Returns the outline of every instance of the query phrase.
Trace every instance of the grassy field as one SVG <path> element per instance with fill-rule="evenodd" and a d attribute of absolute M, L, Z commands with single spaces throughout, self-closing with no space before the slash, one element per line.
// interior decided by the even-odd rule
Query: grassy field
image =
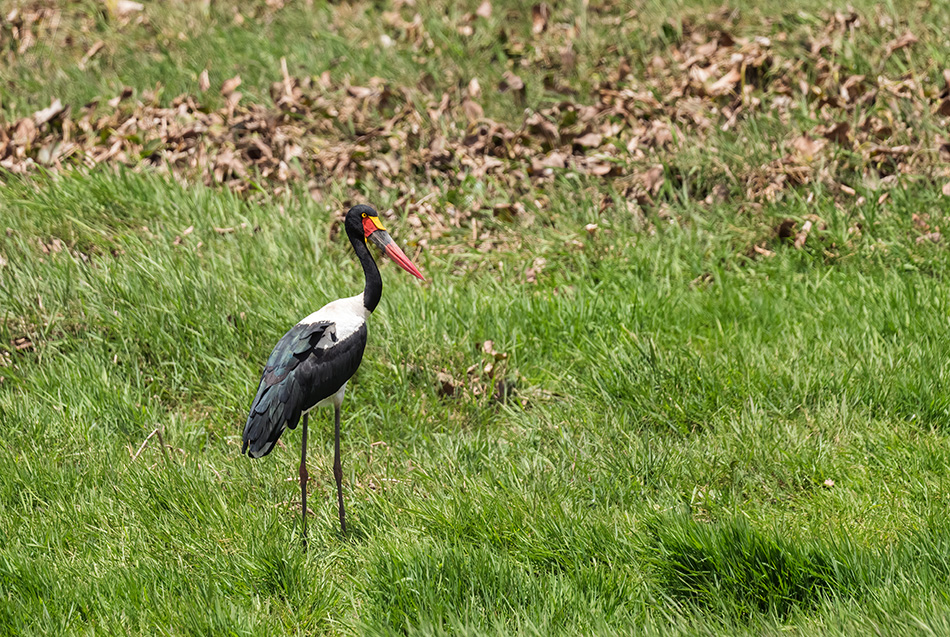
<path fill-rule="evenodd" d="M 418 121 L 424 133 L 443 130 L 447 145 L 470 148 L 461 94 L 478 77 L 483 120 L 530 132 L 529 114 L 593 104 L 648 77 L 673 140 L 629 145 L 622 116 L 599 119 L 612 172 L 584 171 L 586 141 L 568 142 L 563 167 L 528 168 L 532 158 L 511 151 L 507 172 L 477 172 L 483 157 L 459 152 L 444 166 L 410 166 L 388 180 L 374 178 L 365 163 L 323 180 L 306 153 L 297 165 L 304 177 L 278 183 L 248 169 L 250 189 L 214 181 L 209 172 L 113 155 L 96 162 L 43 162 L 34 144 L 0 174 L 0 634 L 465 634 L 950 635 L 950 260 L 941 231 L 950 212 L 944 80 L 950 12 L 938 5 L 856 3 L 855 20 L 815 3 L 740 3 L 741 12 L 723 16 L 715 2 L 577 4 L 544 11 L 527 3 L 495 1 L 491 15 L 474 17 L 479 4 L 417 3 L 153 3 L 128 13 L 83 1 L 13 3 L 0 34 L 0 123 L 11 128 L 58 98 L 76 114 L 93 97 L 105 101 L 129 86 L 135 99 L 168 107 L 181 92 L 200 96 L 202 113 L 228 107 L 223 81 L 240 73 L 243 103 L 270 105 L 283 58 L 292 77 L 331 77 L 320 98 L 345 113 L 347 88 L 382 78 L 423 110 L 451 93 L 453 109 Z M 332 412 L 314 412 L 310 430 L 310 547 L 299 547 L 298 431 L 262 461 L 240 456 L 241 431 L 265 358 L 284 330 L 327 300 L 358 293 L 363 280 L 338 225 L 346 205 L 372 202 L 429 280 L 422 284 L 382 261 L 385 295 L 370 325 L 370 344 L 344 405 L 342 452 L 349 535 L 339 535 L 332 472 Z M 720 48 L 770 37 L 770 78 L 801 77 L 804 87 L 756 86 L 737 104 L 710 86 L 694 94 L 715 126 L 689 125 L 688 101 L 661 95 L 702 35 L 723 23 Z M 342 122 L 300 142 L 317 158 L 324 141 L 347 144 L 355 125 Z M 878 78 L 870 98 L 857 105 L 835 96 L 847 77 Z M 821 137 L 830 113 L 850 124 L 847 147 L 831 129 L 821 150 L 797 141 Z M 493 92 L 507 70 L 523 77 L 525 91 Z M 557 150 L 523 136 L 517 143 L 549 158 Z M 568 71 L 552 65 L 568 43 L 574 57 Z M 830 43 L 811 48 L 806 39 L 823 32 Z M 63 125 L 41 131 L 63 142 Z M 369 145 L 370 159 L 394 152 Z"/>

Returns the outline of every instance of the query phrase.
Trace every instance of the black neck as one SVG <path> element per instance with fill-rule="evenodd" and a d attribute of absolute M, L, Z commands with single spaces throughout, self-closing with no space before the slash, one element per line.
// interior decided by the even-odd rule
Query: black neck
<path fill-rule="evenodd" d="M 382 290 L 382 280 L 377 266 L 371 254 L 361 233 L 352 233 L 348 232 L 349 240 L 363 268 L 365 283 L 363 295 L 363 305 L 369 312 L 373 312 L 380 301 Z"/>

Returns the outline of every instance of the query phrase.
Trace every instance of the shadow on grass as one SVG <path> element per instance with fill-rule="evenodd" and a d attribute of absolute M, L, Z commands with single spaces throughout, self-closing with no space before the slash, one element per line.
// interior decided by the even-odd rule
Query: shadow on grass
<path fill-rule="evenodd" d="M 672 599 L 701 607 L 705 610 L 723 612 L 738 619 L 745 619 L 758 614 L 769 614 L 785 619 L 794 609 L 807 610 L 815 607 L 823 599 L 841 598 L 856 599 L 875 581 L 882 564 L 879 557 L 856 549 L 843 537 L 839 543 L 823 542 L 796 543 L 761 533 L 740 520 L 714 524 L 700 523 L 684 517 L 675 517 L 652 523 L 652 531 L 657 542 L 657 552 L 652 560 L 666 594 Z"/>

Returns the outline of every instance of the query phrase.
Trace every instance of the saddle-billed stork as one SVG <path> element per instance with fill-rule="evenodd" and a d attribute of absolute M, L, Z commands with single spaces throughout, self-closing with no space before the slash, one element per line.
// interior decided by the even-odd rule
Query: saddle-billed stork
<path fill-rule="evenodd" d="M 388 234 L 374 209 L 366 205 L 356 205 L 345 216 L 344 227 L 353 249 L 363 268 L 365 283 L 364 291 L 359 295 L 333 301 L 300 321 L 281 338 L 268 359 L 244 429 L 242 454 L 246 452 L 254 459 L 269 454 L 285 428 L 295 429 L 302 415 L 303 425 L 299 472 L 302 504 L 302 538 L 306 545 L 307 483 L 308 475 L 306 465 L 308 414 L 315 407 L 333 405 L 335 413 L 334 477 L 336 481 L 341 532 L 346 533 L 340 453 L 340 411 L 347 382 L 359 368 L 367 340 L 366 318 L 376 309 L 381 297 L 382 282 L 378 268 L 365 242 L 370 239 L 401 267 L 421 280 L 425 278 Z"/>

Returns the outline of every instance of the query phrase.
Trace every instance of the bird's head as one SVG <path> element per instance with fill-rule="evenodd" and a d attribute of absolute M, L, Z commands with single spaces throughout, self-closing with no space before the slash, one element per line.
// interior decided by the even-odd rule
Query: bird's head
<path fill-rule="evenodd" d="M 398 246 L 385 229 L 376 210 L 367 205 L 360 204 L 351 208 L 346 215 L 345 224 L 349 231 L 362 231 L 364 241 L 370 240 L 402 268 L 419 279 L 425 280 L 422 274 Z"/>

